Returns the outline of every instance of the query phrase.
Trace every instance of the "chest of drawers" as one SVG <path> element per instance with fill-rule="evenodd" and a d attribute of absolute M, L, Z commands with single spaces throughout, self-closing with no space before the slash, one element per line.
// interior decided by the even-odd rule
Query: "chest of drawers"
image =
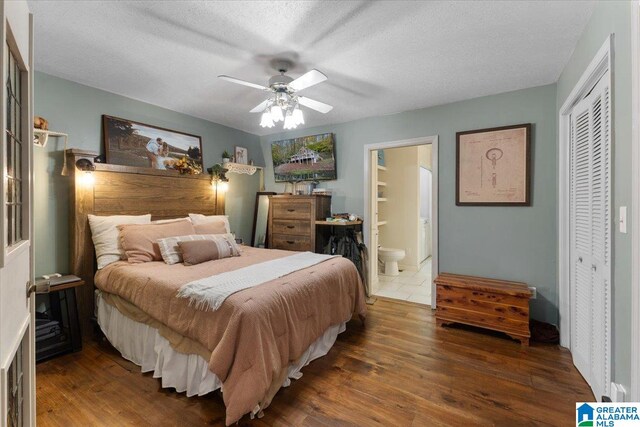
<path fill-rule="evenodd" d="M 268 247 L 274 249 L 280 249 L 296 251 L 305 251 L 317 252 L 322 249 L 315 247 L 317 243 L 315 221 L 327 218 L 331 215 L 331 196 L 307 196 L 285 195 L 270 196 L 268 223 Z"/>

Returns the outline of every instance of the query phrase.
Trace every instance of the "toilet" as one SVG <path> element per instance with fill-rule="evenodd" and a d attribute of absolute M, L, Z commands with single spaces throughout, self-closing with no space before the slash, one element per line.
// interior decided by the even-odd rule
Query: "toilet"
<path fill-rule="evenodd" d="M 384 275 L 391 276 L 395 276 L 399 275 L 398 261 L 402 260 L 405 256 L 405 250 L 401 249 L 380 247 L 378 249 L 378 259 L 384 263 Z"/>

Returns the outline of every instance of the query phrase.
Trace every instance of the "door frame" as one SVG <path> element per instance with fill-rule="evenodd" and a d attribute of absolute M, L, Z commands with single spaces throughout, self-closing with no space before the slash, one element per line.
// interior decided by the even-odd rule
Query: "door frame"
<path fill-rule="evenodd" d="M 613 73 L 613 63 L 612 59 L 613 45 L 613 33 L 607 38 L 559 110 L 559 155 L 558 172 L 559 180 L 558 227 L 558 248 L 559 258 L 558 269 L 559 285 L 560 345 L 567 348 L 571 349 L 571 310 L 570 287 L 570 236 L 571 232 L 569 195 L 570 188 L 570 114 L 573 108 L 587 93 L 608 70 L 610 81 L 608 86 L 612 89 Z M 613 89 L 611 94 L 613 106 Z M 611 142 L 613 146 L 613 131 Z"/>
<path fill-rule="evenodd" d="M 640 1 L 634 0 L 632 4 L 631 22 L 632 36 L 632 130 L 632 203 L 630 220 L 632 245 L 632 272 L 631 345 L 631 355 L 636 357 L 631 357 L 631 401 L 640 401 L 640 357 L 636 356 L 640 354 Z"/>
<path fill-rule="evenodd" d="M 364 144 L 364 173 L 363 177 L 364 181 L 364 201 L 365 205 L 364 216 L 364 225 L 363 230 L 365 245 L 369 248 L 369 252 L 367 274 L 367 280 L 373 295 L 374 290 L 370 281 L 373 269 L 377 269 L 377 248 L 371 247 L 371 238 L 370 234 L 372 213 L 371 198 L 372 189 L 371 174 L 371 152 L 376 150 L 396 148 L 430 144 L 432 147 L 432 265 L 431 296 L 431 308 L 436 309 L 436 292 L 434 280 L 437 276 L 439 271 L 439 263 L 438 250 L 439 246 L 438 233 L 439 229 L 438 224 L 438 157 L 438 135 L 369 144 Z"/>

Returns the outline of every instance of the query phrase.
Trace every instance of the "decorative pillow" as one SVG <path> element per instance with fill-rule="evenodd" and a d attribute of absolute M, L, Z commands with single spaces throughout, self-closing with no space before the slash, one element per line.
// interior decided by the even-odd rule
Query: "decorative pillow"
<path fill-rule="evenodd" d="M 190 213 L 189 217 L 194 225 L 206 224 L 213 223 L 217 223 L 224 224 L 225 229 L 225 233 L 230 233 L 230 228 L 228 218 L 228 216 L 224 215 L 216 215 L 206 216 L 202 214 L 194 214 Z"/>
<path fill-rule="evenodd" d="M 185 241 L 177 242 L 182 254 L 184 265 L 189 266 L 199 264 L 206 261 L 221 259 L 239 255 L 236 245 L 234 240 L 228 236 L 224 235 L 211 235 L 212 239 Z"/>
<path fill-rule="evenodd" d="M 169 237 L 191 235 L 196 234 L 193 226 L 189 220 L 185 219 L 184 220 L 158 224 L 130 225 L 123 225 L 118 227 L 120 234 L 120 242 L 129 263 L 141 263 L 153 261 L 159 261 L 163 260 L 157 240 Z"/>
<path fill-rule="evenodd" d="M 157 241 L 163 260 L 170 265 L 183 262 L 182 253 L 179 246 L 180 242 L 190 241 L 213 240 L 218 237 L 223 237 L 231 240 L 235 244 L 235 240 L 231 234 L 219 233 L 215 235 L 209 234 L 208 235 L 202 234 L 188 235 L 164 238 Z M 237 251 L 237 245 L 233 248 Z"/>
<path fill-rule="evenodd" d="M 121 215 L 105 216 L 88 215 L 89 222 L 97 260 L 97 268 L 101 269 L 113 262 L 118 261 L 126 257 L 119 243 L 117 226 L 124 224 L 149 224 L 151 220 L 151 214 L 146 215 L 134 216 Z"/>

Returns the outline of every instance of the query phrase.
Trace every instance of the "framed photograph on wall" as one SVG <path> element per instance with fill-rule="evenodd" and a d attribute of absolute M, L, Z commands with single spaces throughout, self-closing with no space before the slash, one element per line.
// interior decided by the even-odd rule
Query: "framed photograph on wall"
<path fill-rule="evenodd" d="M 181 132 L 111 116 L 103 115 L 103 134 L 106 158 L 107 163 L 129 166 L 144 167 L 163 170 L 179 170 L 180 165 L 178 162 L 185 157 L 202 170 L 202 146 L 201 137 Z"/>
<path fill-rule="evenodd" d="M 531 123 L 509 126 L 460 132 L 456 133 L 456 206 L 531 206 L 530 192 L 531 184 Z"/>
<path fill-rule="evenodd" d="M 235 158 L 235 162 L 241 164 L 248 164 L 248 152 L 247 148 L 238 146 L 235 146 L 234 154 Z"/>

